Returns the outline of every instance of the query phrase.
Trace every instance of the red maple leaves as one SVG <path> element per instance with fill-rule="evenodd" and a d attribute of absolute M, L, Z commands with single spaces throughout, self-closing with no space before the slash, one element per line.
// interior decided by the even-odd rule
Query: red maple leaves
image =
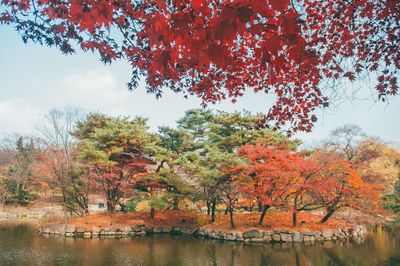
<path fill-rule="evenodd" d="M 124 56 L 132 65 L 132 78 L 130 88 L 137 86 L 140 75 L 146 76 L 148 91 L 161 95 L 163 88 L 167 87 L 175 91 L 199 96 L 205 104 L 242 96 L 245 90 L 275 94 L 278 98 L 267 114 L 268 124 L 276 128 L 286 127 L 293 131 L 309 131 L 316 120 L 314 113 L 316 109 L 328 105 L 328 99 L 321 91 L 322 82 L 344 78 L 354 81 L 361 73 L 375 72 L 378 78 L 376 88 L 381 99 L 398 93 L 398 72 L 400 68 L 400 21 L 399 2 L 394 0 L 376 1 L 369 0 L 333 1 L 319 1 L 309 0 L 298 3 L 287 0 L 237 0 L 233 1 L 185 0 L 172 1 L 156 0 L 137 1 L 79 0 L 61 1 L 57 0 L 33 1 L 3 1 L 5 11 L 0 14 L 0 23 L 15 24 L 25 40 L 31 39 L 40 43 L 57 46 L 65 53 L 73 52 L 72 41 L 78 42 L 83 50 L 98 50 L 103 62 L 109 63 Z"/>

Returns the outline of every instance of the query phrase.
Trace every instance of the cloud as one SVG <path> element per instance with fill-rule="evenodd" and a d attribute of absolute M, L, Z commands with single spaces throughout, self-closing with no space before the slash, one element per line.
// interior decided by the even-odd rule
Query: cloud
<path fill-rule="evenodd" d="M 49 67 L 46 65 L 41 73 L 29 75 L 11 80 L 2 85 L 6 90 L 0 91 L 0 133 L 23 132 L 30 133 L 35 125 L 49 110 L 68 106 L 81 108 L 88 112 L 97 111 L 116 116 L 140 116 L 149 118 L 149 124 L 153 130 L 162 125 L 174 126 L 176 120 L 183 116 L 185 110 L 192 108 L 199 108 L 201 101 L 194 97 L 186 99 L 166 89 L 161 99 L 156 100 L 154 95 L 146 94 L 143 82 L 135 92 L 129 92 L 125 83 L 129 78 L 129 73 L 122 72 L 118 65 L 106 66 L 97 65 L 90 68 L 73 68 L 57 69 L 54 73 L 44 70 Z M 355 123 L 361 126 L 367 133 L 384 137 L 385 139 L 399 141 L 400 124 L 394 123 L 397 119 L 400 102 L 400 98 L 396 98 L 385 111 L 378 105 L 371 109 L 371 102 L 360 101 L 356 103 L 347 102 L 335 110 L 319 111 L 319 120 L 312 133 L 296 135 L 308 142 L 315 143 L 315 141 L 326 137 L 334 127 L 347 123 Z M 229 111 L 247 109 L 253 112 L 265 112 L 272 103 L 271 97 L 261 94 L 248 93 L 234 105 L 228 102 L 209 107 Z M 126 76 L 121 78 L 121 73 Z"/>
<path fill-rule="evenodd" d="M 110 112 L 114 109 L 118 109 L 120 105 L 129 94 L 127 90 L 118 89 L 116 80 L 110 70 L 99 68 L 90 70 L 83 72 L 72 72 L 60 78 L 54 77 L 37 77 L 33 79 L 29 86 L 30 92 L 36 92 L 27 94 L 23 93 L 14 93 L 19 97 L 4 100 L 0 102 L 0 133 L 21 132 L 30 132 L 36 123 L 50 110 L 56 108 L 62 108 L 66 106 L 72 106 L 81 107 L 87 110 L 92 111 L 105 109 Z"/>
<path fill-rule="evenodd" d="M 40 110 L 34 107 L 35 106 L 30 105 L 28 101 L 23 99 L 17 99 L 13 98 L 5 101 L 0 102 L 0 133 L 2 134 L 14 132 L 29 132 L 33 126 L 32 122 L 40 115 Z"/>

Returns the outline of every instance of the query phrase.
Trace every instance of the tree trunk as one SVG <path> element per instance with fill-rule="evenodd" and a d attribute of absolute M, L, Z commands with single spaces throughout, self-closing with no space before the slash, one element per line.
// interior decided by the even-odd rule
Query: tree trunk
<path fill-rule="evenodd" d="M 110 213 L 114 213 L 115 209 L 115 207 L 111 200 L 109 199 L 107 199 L 107 212 Z"/>
<path fill-rule="evenodd" d="M 227 205 L 225 209 L 224 213 L 226 216 L 229 212 L 230 211 L 230 207 Z"/>
<path fill-rule="evenodd" d="M 297 211 L 294 211 L 292 215 L 292 217 L 293 227 L 297 227 Z"/>
<path fill-rule="evenodd" d="M 263 211 L 263 206 L 260 198 L 257 198 L 257 201 L 258 211 L 261 212 Z"/>
<path fill-rule="evenodd" d="M 269 205 L 265 205 L 263 208 L 259 221 L 259 223 L 257 224 L 262 225 L 265 217 L 266 213 L 270 207 Z"/>
<path fill-rule="evenodd" d="M 326 214 L 319 222 L 320 223 L 325 223 L 332 215 L 335 211 L 334 209 L 327 209 L 327 213 Z"/>
<path fill-rule="evenodd" d="M 154 221 L 155 214 L 155 210 L 152 206 L 151 208 L 150 213 L 150 220 L 153 221 Z"/>
<path fill-rule="evenodd" d="M 107 211 L 110 213 L 114 213 L 119 199 L 117 195 L 118 194 L 118 190 L 114 189 L 110 188 L 112 189 L 107 189 L 106 193 L 107 201 Z"/>
<path fill-rule="evenodd" d="M 66 192 L 64 187 L 62 187 L 61 192 L 62 190 L 63 206 L 64 218 L 68 217 L 67 216 L 67 199 Z"/>
<path fill-rule="evenodd" d="M 206 205 L 207 203 L 207 215 L 210 215 L 211 213 L 211 202 L 209 201 L 207 201 Z"/>
<path fill-rule="evenodd" d="M 178 210 L 179 208 L 179 198 L 178 196 L 174 196 L 173 201 L 173 210 Z"/>
<path fill-rule="evenodd" d="M 216 213 L 215 215 L 216 209 L 216 202 L 215 198 L 212 202 L 211 211 L 211 222 L 215 222 L 216 218 Z"/>
<path fill-rule="evenodd" d="M 231 204 L 229 207 L 230 223 L 231 229 L 234 229 L 235 227 L 233 215 L 233 208 Z"/>
<path fill-rule="evenodd" d="M 85 215 L 89 215 L 89 209 L 87 204 L 84 209 Z"/>

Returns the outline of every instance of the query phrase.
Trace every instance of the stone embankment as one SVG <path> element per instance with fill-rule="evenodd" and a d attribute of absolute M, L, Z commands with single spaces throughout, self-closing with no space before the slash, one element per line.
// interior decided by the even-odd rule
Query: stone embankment
<path fill-rule="evenodd" d="M 111 226 L 107 227 L 97 227 L 95 226 L 90 229 L 62 224 L 61 225 L 45 226 L 39 228 L 39 232 L 43 234 L 61 235 L 68 237 L 99 238 L 114 238 L 136 236 L 142 236 L 152 234 L 182 234 L 199 236 L 214 239 L 252 243 L 294 242 L 305 242 L 330 241 L 352 239 L 361 239 L 366 235 L 367 231 L 364 226 L 357 226 L 345 228 L 333 229 L 327 229 L 319 231 L 309 231 L 305 230 L 301 231 L 291 230 L 265 230 L 253 229 L 244 231 L 232 230 L 222 230 L 202 228 L 192 228 L 165 226 L 148 226 L 141 224 L 135 226 L 115 227 Z"/>

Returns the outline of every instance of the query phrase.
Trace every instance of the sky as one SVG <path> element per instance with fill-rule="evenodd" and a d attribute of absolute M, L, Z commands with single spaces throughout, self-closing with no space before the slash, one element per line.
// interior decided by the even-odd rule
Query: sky
<path fill-rule="evenodd" d="M 0 135 L 5 135 L 13 133 L 34 134 L 34 128 L 48 111 L 55 108 L 72 107 L 81 108 L 88 112 L 97 111 L 111 115 L 133 116 L 140 116 L 147 117 L 152 130 L 156 130 L 158 126 L 165 125 L 174 126 L 176 120 L 183 116 L 185 110 L 193 108 L 199 108 L 201 101 L 194 97 L 186 99 L 181 95 L 166 91 L 161 99 L 156 100 L 155 96 L 145 92 L 143 83 L 133 92 L 128 91 L 126 84 L 130 78 L 130 68 L 127 62 L 121 61 L 106 66 L 100 62 L 95 54 L 78 52 L 72 55 L 63 55 L 56 49 L 38 45 L 31 42 L 24 44 L 18 34 L 10 26 L 0 26 Z M 377 103 L 370 101 L 348 101 L 338 106 L 317 113 L 319 120 L 311 133 L 302 133 L 294 136 L 303 140 L 305 144 L 312 145 L 327 137 L 332 129 L 341 125 L 351 123 L 359 125 L 367 134 L 380 137 L 389 142 L 400 142 L 400 97 L 392 99 L 389 104 Z M 235 104 L 228 102 L 210 106 L 213 109 L 232 111 L 245 109 L 254 112 L 266 112 L 273 101 L 268 95 L 248 93 Z"/>

